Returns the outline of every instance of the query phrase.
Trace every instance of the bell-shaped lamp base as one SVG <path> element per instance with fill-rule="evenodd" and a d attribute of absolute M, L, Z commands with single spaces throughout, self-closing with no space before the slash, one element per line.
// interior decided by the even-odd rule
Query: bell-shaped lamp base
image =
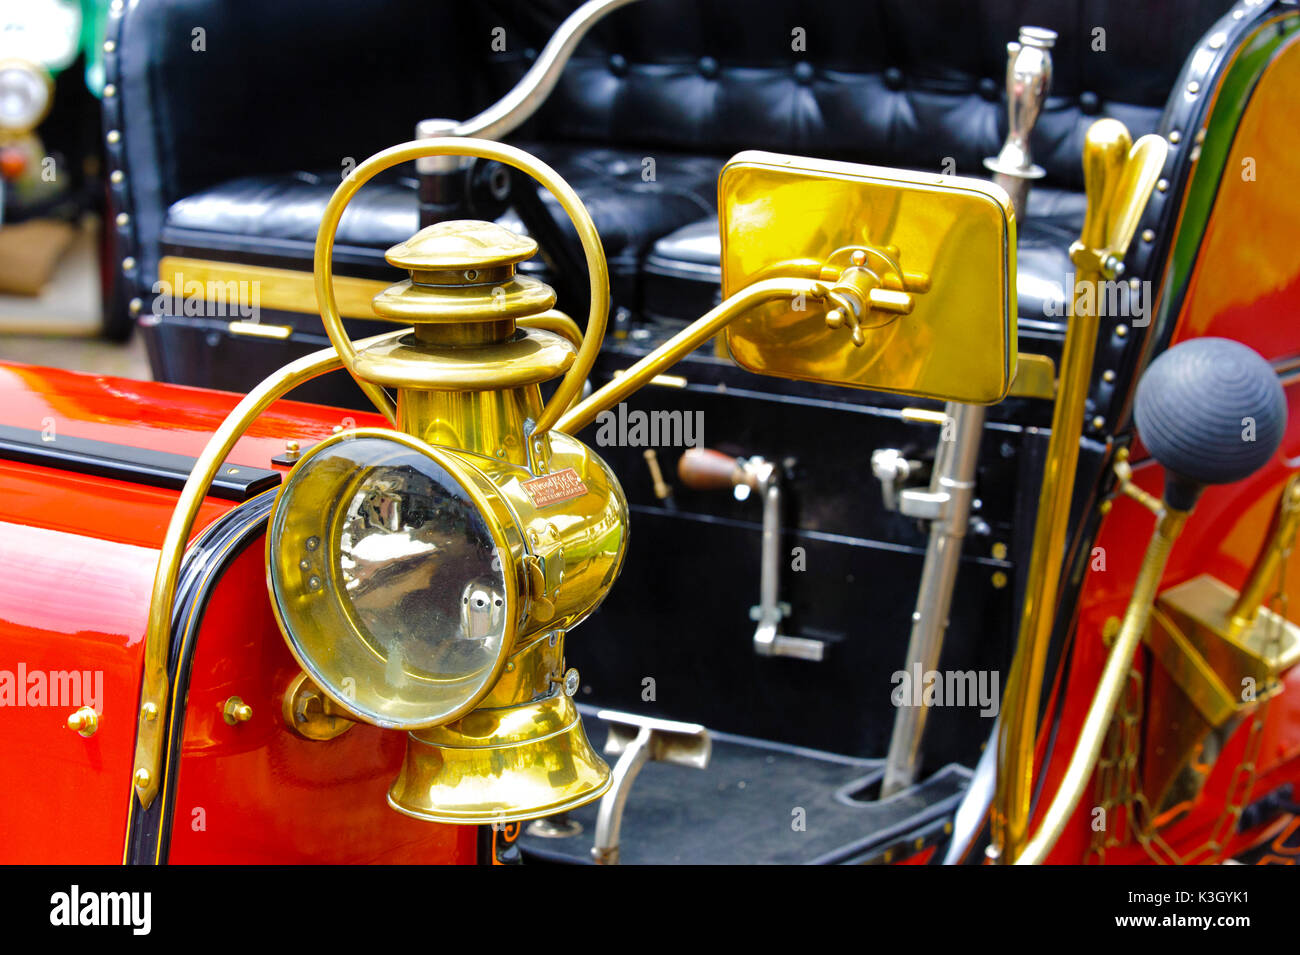
<path fill-rule="evenodd" d="M 569 697 L 560 692 L 552 697 L 515 706 L 478 709 L 452 724 L 411 732 L 403 767 L 389 791 L 388 802 L 397 811 L 427 821 L 456 824 L 486 824 L 522 821 L 563 812 L 599 798 L 610 786 L 610 770 L 588 742 L 576 707 Z"/>

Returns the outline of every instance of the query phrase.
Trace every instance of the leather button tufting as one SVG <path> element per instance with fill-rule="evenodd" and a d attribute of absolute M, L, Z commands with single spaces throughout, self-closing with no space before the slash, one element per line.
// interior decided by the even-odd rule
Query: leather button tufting
<path fill-rule="evenodd" d="M 608 60 L 608 65 L 610 72 L 617 76 L 621 77 L 626 75 L 628 70 L 628 64 L 626 58 L 619 54 L 612 54 Z"/>
<path fill-rule="evenodd" d="M 883 77 L 884 85 L 891 90 L 898 90 L 902 88 L 904 84 L 904 76 L 901 70 L 896 67 L 889 67 L 884 72 Z"/>
<path fill-rule="evenodd" d="M 978 87 L 978 91 L 980 96 L 987 101 L 994 102 L 999 98 L 1000 92 L 1000 87 L 998 82 L 990 78 L 986 77 L 979 80 Z"/>
<path fill-rule="evenodd" d="M 713 79 L 718 75 L 719 69 L 718 63 L 713 57 L 705 56 L 700 59 L 697 65 L 698 70 L 701 76 L 708 79 Z"/>
<path fill-rule="evenodd" d="M 1082 112 L 1086 115 L 1096 115 L 1100 109 L 1100 101 L 1097 93 L 1086 91 L 1079 94 L 1079 106 Z"/>
<path fill-rule="evenodd" d="M 796 64 L 794 71 L 794 75 L 797 81 L 802 85 L 808 85 L 813 81 L 815 74 L 815 70 L 812 64 L 805 61 Z"/>

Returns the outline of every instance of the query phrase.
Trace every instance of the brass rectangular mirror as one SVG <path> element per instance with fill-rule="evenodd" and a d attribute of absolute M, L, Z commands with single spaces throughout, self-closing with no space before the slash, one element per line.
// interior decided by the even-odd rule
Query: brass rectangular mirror
<path fill-rule="evenodd" d="M 726 330 L 726 342 L 734 359 L 744 368 L 761 374 L 975 404 L 994 404 L 1006 395 L 1014 375 L 1016 350 L 1015 223 L 1011 201 L 1001 188 L 981 180 L 749 151 L 730 159 L 719 177 L 719 197 L 724 298 L 759 280 L 780 277 L 819 279 L 836 287 L 830 303 L 798 299 L 765 303 L 736 319 Z"/>

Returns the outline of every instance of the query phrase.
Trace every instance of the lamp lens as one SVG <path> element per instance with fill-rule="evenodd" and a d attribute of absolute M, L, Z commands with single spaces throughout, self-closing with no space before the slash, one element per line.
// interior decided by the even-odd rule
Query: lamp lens
<path fill-rule="evenodd" d="M 383 726 L 409 727 L 433 725 L 476 699 L 490 685 L 504 649 L 512 610 L 502 567 L 509 561 L 500 554 L 489 523 L 469 493 L 447 469 L 425 451 L 385 437 L 367 436 L 343 439 L 302 460 L 287 481 L 273 515 L 269 553 L 271 588 L 290 645 L 316 681 L 365 719 Z"/>

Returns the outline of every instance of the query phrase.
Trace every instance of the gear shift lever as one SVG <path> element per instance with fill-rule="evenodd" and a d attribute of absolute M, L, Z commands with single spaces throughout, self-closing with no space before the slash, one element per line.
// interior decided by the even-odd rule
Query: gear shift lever
<path fill-rule="evenodd" d="M 1046 170 L 1032 162 L 1029 145 L 1029 138 L 1047 96 L 1052 76 L 1052 60 L 1050 52 L 1057 38 L 1055 31 L 1031 26 L 1025 26 L 1020 29 L 1019 42 L 1008 43 L 1007 91 L 1008 109 L 1008 134 L 1002 149 L 996 158 L 985 158 L 984 165 L 994 173 L 993 181 L 1004 189 L 1012 199 L 1018 220 L 1024 218 L 1031 180 L 1043 177 Z"/>
<path fill-rule="evenodd" d="M 1238 482 L 1261 468 L 1276 451 L 1286 427 L 1287 407 L 1282 387 L 1271 365 L 1243 343 L 1217 338 L 1199 338 L 1171 348 L 1152 363 L 1139 383 L 1135 403 L 1135 420 L 1144 445 L 1167 472 L 1162 502 L 1121 480 L 1121 490 L 1155 511 L 1158 519 L 1119 632 L 1113 644 L 1066 772 L 1037 832 L 1017 858 L 1005 860 L 1021 864 L 1041 863 L 1056 841 L 1082 795 L 1096 763 L 1141 635 L 1146 628 L 1169 554 L 1205 485 Z"/>

